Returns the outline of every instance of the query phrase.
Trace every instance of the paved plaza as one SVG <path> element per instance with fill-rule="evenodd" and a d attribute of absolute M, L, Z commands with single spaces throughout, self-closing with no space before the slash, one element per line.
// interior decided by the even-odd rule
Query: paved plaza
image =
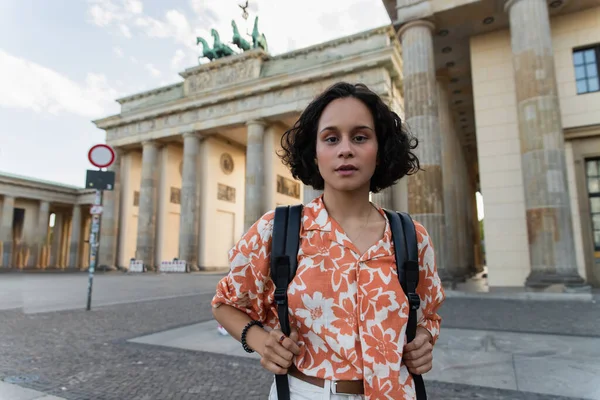
<path fill-rule="evenodd" d="M 0 274 L 0 364 L 0 400 L 69 399 L 111 400 L 224 399 L 266 399 L 273 376 L 262 369 L 255 356 L 248 356 L 232 338 L 217 335 L 209 304 L 215 284 L 221 276 L 213 274 L 162 275 L 158 274 L 132 275 L 116 273 L 95 275 L 93 310 L 85 311 L 87 274 Z M 442 308 L 443 331 L 435 351 L 436 367 L 426 376 L 429 399 L 600 399 L 600 304 L 593 300 L 551 301 L 489 299 L 451 295 Z M 16 398 L 17 389 L 27 388 Z"/>

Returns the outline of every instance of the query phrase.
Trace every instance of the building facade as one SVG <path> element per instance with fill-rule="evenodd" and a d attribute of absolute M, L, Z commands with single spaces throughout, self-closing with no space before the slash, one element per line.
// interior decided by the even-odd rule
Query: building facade
<path fill-rule="evenodd" d="M 152 271 L 163 261 L 185 260 L 191 270 L 227 269 L 227 252 L 250 225 L 274 206 L 309 201 L 320 193 L 293 179 L 276 155 L 282 134 L 289 129 L 309 102 L 326 87 L 338 81 L 363 82 L 376 92 L 400 115 L 421 142 L 417 152 L 424 170 L 371 197 L 376 203 L 392 209 L 408 211 L 428 229 L 434 242 L 441 279 L 449 283 L 463 280 L 487 267 L 489 288 L 600 285 L 600 167 L 600 92 L 598 86 L 600 8 L 593 1 L 497 0 L 383 0 L 393 24 L 274 57 L 256 48 L 182 71 L 183 82 L 119 99 L 122 112 L 93 122 L 106 133 L 106 142 L 117 151 L 115 190 L 104 194 L 100 239 L 99 265 L 127 269 L 131 260 L 139 260 Z M 1 186 L 0 240 L 4 243 L 2 266 L 62 268 L 87 265 L 90 193 L 72 188 L 68 200 L 16 191 L 17 183 L 6 178 Z M 55 208 L 61 215 L 59 227 L 43 230 L 44 222 Z M 477 216 L 476 192 L 482 192 L 485 214 L 482 233 Z M 31 232 L 26 234 L 19 222 L 24 208 Z M 42 263 L 15 254 L 41 254 Z"/>
<path fill-rule="evenodd" d="M 483 196 L 485 215 L 484 227 L 486 257 L 490 286 L 545 286 L 551 284 L 580 285 L 584 280 L 596 286 L 600 285 L 600 190 L 598 180 L 598 159 L 600 155 L 600 98 L 599 83 L 600 7 L 597 1 L 541 0 L 383 0 L 402 47 L 406 116 L 415 129 L 445 134 L 438 108 L 448 104 L 456 132 L 471 162 L 470 169 Z M 442 96 L 435 87 L 442 84 L 448 89 Z M 437 178 L 422 176 L 433 183 Z"/>
<path fill-rule="evenodd" d="M 31 269 L 57 268 L 62 269 L 86 269 L 89 265 L 89 247 L 87 243 L 90 235 L 91 221 L 90 208 L 94 201 L 94 191 L 0 172 L 0 255 L 0 268 Z"/>

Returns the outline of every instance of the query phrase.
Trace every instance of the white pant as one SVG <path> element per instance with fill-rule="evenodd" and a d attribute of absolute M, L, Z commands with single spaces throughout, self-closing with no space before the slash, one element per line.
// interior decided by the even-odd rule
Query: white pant
<path fill-rule="evenodd" d="M 331 390 L 331 381 L 325 381 L 325 387 L 322 388 L 303 381 L 288 374 L 288 378 L 290 393 L 290 400 L 364 400 L 364 395 L 338 394 L 333 394 Z M 268 400 L 278 400 L 276 384 L 274 379 L 273 385 L 272 384 Z M 321 393 L 321 397 L 317 395 Z"/>

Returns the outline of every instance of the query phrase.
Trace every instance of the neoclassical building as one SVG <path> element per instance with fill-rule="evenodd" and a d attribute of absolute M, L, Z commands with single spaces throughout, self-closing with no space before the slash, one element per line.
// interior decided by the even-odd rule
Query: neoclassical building
<path fill-rule="evenodd" d="M 91 223 L 90 208 L 94 201 L 94 191 L 12 174 L 0 173 L 0 255 L 0 268 L 35 269 L 57 268 L 61 269 L 86 268 L 89 264 L 89 248 L 87 244 L 90 234 Z"/>
<path fill-rule="evenodd" d="M 106 141 L 117 151 L 115 191 L 105 192 L 100 238 L 99 265 L 127 269 L 134 259 L 151 269 L 174 258 L 185 260 L 191 269 L 227 269 L 227 251 L 251 224 L 275 205 L 308 202 L 319 193 L 293 179 L 276 155 L 283 132 L 290 128 L 311 99 L 335 81 L 363 82 L 385 99 L 420 139 L 418 154 L 424 170 L 373 196 L 375 202 L 392 209 L 408 211 L 428 228 L 436 247 L 439 272 L 444 281 L 460 281 L 487 266 L 489 288 L 557 285 L 580 286 L 585 283 L 600 286 L 600 115 L 597 57 L 600 53 L 600 8 L 594 1 L 496 0 L 383 0 L 393 24 L 277 56 L 257 48 L 189 68 L 180 74 L 184 82 L 118 99 L 122 112 L 93 122 L 106 133 Z M 58 198 L 15 189 L 20 183 L 0 176 L 1 211 L 0 238 L 4 244 L 3 266 L 52 267 L 87 266 L 89 209 L 93 194 L 83 189 L 38 187 L 44 190 L 67 191 L 71 197 Z M 477 216 L 476 192 L 482 193 L 485 215 L 482 233 Z M 18 228 L 22 208 L 31 229 Z M 48 212 L 55 211 L 54 227 L 48 231 Z"/>
<path fill-rule="evenodd" d="M 447 172 L 444 163 L 444 151 L 431 143 L 442 143 L 449 132 L 444 126 L 444 119 L 453 120 L 452 129 L 462 144 L 474 183 L 483 195 L 485 214 L 485 246 L 490 286 L 567 284 L 576 286 L 585 281 L 600 285 L 600 189 L 598 163 L 600 156 L 600 90 L 599 85 L 600 27 L 600 6 L 597 1 L 577 0 L 383 0 L 402 48 L 404 98 L 406 119 L 417 132 L 429 141 L 422 151 L 430 165 L 442 166 L 443 180 L 437 176 L 436 168 L 409 181 L 409 187 L 423 181 L 419 186 L 436 195 L 429 204 L 438 206 L 425 210 L 416 205 L 408 210 L 417 215 L 424 211 L 439 218 L 439 225 L 445 218 L 447 231 L 452 232 L 453 208 L 445 208 Z M 451 251 L 446 256 L 450 266 L 454 257 Z M 446 242 L 450 250 L 454 249 L 451 236 Z"/>
<path fill-rule="evenodd" d="M 267 211 L 279 205 L 306 202 L 319 194 L 295 180 L 277 157 L 282 134 L 294 124 L 301 112 L 314 97 L 337 81 L 363 82 L 382 96 L 399 114 L 403 114 L 400 48 L 392 28 L 388 26 L 277 56 L 271 56 L 261 49 L 254 49 L 199 65 L 181 72 L 182 83 L 119 99 L 122 109 L 121 114 L 94 121 L 98 127 L 106 131 L 107 143 L 118 151 L 118 162 L 112 167 L 117 177 L 116 190 L 105 195 L 105 209 L 102 221 L 100 255 L 101 264 L 127 267 L 131 259 L 136 259 L 152 270 L 161 262 L 174 259 L 185 260 L 192 270 L 228 268 L 227 253 L 244 231 Z M 397 189 L 374 196 L 389 207 L 406 208 L 407 192 L 400 184 Z"/>

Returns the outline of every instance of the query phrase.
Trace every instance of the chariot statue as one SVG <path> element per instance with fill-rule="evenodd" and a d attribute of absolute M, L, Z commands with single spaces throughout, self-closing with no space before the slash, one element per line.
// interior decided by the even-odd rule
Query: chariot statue
<path fill-rule="evenodd" d="M 231 44 L 236 46 L 240 52 L 243 52 L 258 48 L 268 52 L 268 46 L 265 34 L 260 32 L 258 28 L 258 16 L 256 16 L 254 22 L 253 30 L 251 35 L 247 34 L 248 40 L 241 35 L 235 20 L 232 19 L 231 24 L 233 30 L 233 34 Z M 219 33 L 215 29 L 211 29 L 211 35 L 213 38 L 213 43 L 212 48 L 204 38 L 200 37 L 196 37 L 196 45 L 202 44 L 202 53 L 198 60 L 200 61 L 203 58 L 207 58 L 211 61 L 236 54 L 236 52 L 227 44 L 221 41 Z M 240 6 L 244 11 L 244 20 L 248 15 L 245 9 L 249 6 L 247 1 L 245 6 Z"/>

